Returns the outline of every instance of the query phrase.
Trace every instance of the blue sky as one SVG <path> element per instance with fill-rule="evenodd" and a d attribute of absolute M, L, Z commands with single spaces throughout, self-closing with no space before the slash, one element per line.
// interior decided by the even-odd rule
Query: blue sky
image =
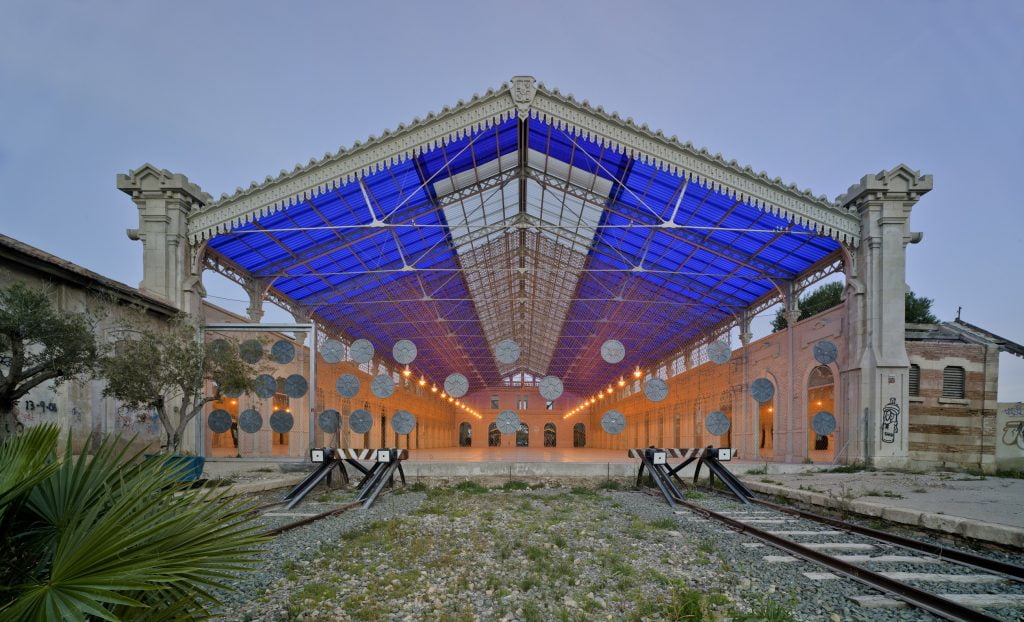
<path fill-rule="evenodd" d="M 925 232 L 924 242 L 908 249 L 908 282 L 916 292 L 934 299 L 936 314 L 950 320 L 962 305 L 962 318 L 1016 341 L 1024 341 L 1019 309 L 1024 308 L 1024 210 L 1015 188 L 1024 164 L 1024 2 L 1003 1 L 799 2 L 329 2 L 278 3 L 260 2 L 6 2 L 0 11 L 0 231 L 132 285 L 141 279 L 141 244 L 127 240 L 124 229 L 136 226 L 135 207 L 115 187 L 115 175 L 147 162 L 185 174 L 215 196 L 446 106 L 522 73 L 748 165 L 833 198 L 865 175 L 902 162 L 933 176 L 935 188 L 914 209 L 911 228 Z M 1024 400 L 1024 360 L 1001 356 L 1000 400 Z M 240 309 L 241 291 L 208 278 L 212 301 Z"/>

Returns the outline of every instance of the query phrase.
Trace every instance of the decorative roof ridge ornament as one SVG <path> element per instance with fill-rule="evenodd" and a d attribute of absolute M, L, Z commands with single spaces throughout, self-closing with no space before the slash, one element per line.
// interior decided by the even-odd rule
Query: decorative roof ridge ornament
<path fill-rule="evenodd" d="M 533 76 L 520 75 L 522 76 L 513 76 L 510 82 L 511 88 L 511 94 L 517 110 L 523 118 L 527 116 L 537 91 L 536 80 Z"/>

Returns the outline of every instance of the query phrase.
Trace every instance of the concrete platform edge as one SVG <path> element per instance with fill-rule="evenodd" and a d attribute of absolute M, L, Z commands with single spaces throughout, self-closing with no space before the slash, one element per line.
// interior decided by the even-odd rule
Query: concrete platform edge
<path fill-rule="evenodd" d="M 952 534 L 971 539 L 1024 549 L 1024 529 L 966 518 L 917 510 L 910 508 L 889 506 L 873 502 L 854 500 L 846 500 L 825 494 L 759 482 L 753 482 L 745 478 L 744 482 L 751 490 L 767 494 L 778 495 L 807 504 L 836 509 L 935 531 Z"/>

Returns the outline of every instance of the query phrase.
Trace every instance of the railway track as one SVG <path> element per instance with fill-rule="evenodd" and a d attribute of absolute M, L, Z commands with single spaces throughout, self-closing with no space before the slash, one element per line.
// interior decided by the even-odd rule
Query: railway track
<path fill-rule="evenodd" d="M 989 608 L 1024 610 L 1024 567 L 964 551 L 913 539 L 757 499 L 728 511 L 714 510 L 686 497 L 676 485 L 665 487 L 674 504 L 684 509 L 680 512 L 716 521 L 782 551 L 785 555 L 771 554 L 768 548 L 762 560 L 768 565 L 807 561 L 824 567 L 829 572 L 803 572 L 808 581 L 852 580 L 882 593 L 852 598 L 857 605 L 868 608 L 914 606 L 946 619 L 966 622 L 1006 620 L 983 610 Z M 923 589 L 921 584 L 956 586 L 957 592 Z M 887 566 L 912 567 L 914 572 L 885 570 Z M 985 591 L 961 592 L 966 586 L 980 587 Z M 647 488 L 649 494 L 662 496 Z M 749 542 L 743 546 L 760 546 Z"/>

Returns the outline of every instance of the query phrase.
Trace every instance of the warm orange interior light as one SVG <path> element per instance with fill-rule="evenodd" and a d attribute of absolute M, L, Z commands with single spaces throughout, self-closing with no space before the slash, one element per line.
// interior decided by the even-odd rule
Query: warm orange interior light
<path fill-rule="evenodd" d="M 436 393 L 438 389 L 436 385 L 432 385 L 431 390 L 431 391 Z"/>
<path fill-rule="evenodd" d="M 642 376 L 642 372 L 639 366 L 634 370 L 634 374 L 633 372 L 635 378 L 639 378 Z"/>
<path fill-rule="evenodd" d="M 420 386 L 425 386 L 426 382 L 425 377 L 421 376 L 419 383 Z"/>

